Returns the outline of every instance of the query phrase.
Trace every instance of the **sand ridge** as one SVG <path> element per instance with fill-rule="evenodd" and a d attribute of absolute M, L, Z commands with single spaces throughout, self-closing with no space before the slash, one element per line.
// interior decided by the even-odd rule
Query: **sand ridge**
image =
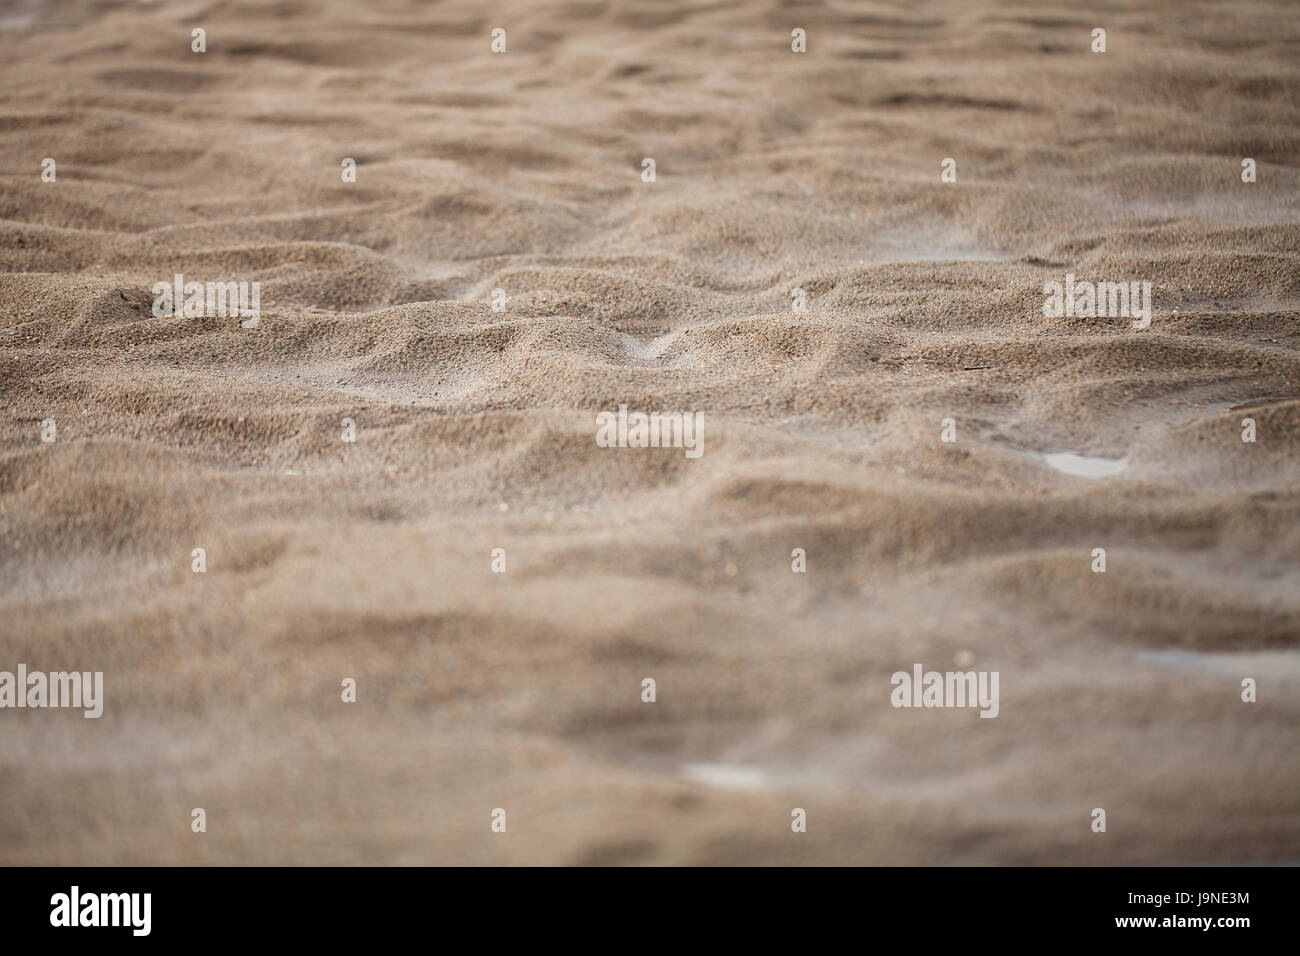
<path fill-rule="evenodd" d="M 0 862 L 19 863 L 1239 863 L 1297 859 L 1300 585 L 1300 15 L 1289 3 L 1155 4 L 1090 11 L 1044 3 L 588 3 L 22 2 L 0 20 L 0 395 L 0 666 L 104 671 L 105 713 L 0 712 Z M 890 673 L 962 661 L 1001 672 L 1000 715 L 891 708 Z M 259 281 L 263 314 L 253 330 L 228 317 L 155 318 L 150 287 L 179 273 L 198 282 Z M 1043 285 L 1066 277 L 1152 282 L 1153 322 L 1043 315 Z M 705 453 L 598 446 L 595 415 L 630 409 L 704 413 Z M 1097 481 L 1056 472 L 1042 456 L 1060 450 L 1125 462 L 1119 474 Z M 1240 677 L 1258 678 L 1259 703 L 1240 702 Z M 791 807 L 808 809 L 808 833 L 790 833 Z M 508 834 L 489 831 L 494 807 L 509 809 Z M 1111 814 L 1107 835 L 1088 829 L 1096 806 Z M 807 29 L 808 53 L 790 52 L 791 28 Z M 1088 52 L 1097 25 L 1108 29 L 1108 53 Z M 357 704 L 340 702 L 342 677 L 357 679 Z M 210 830 L 191 834 L 190 809 L 202 806 Z M 193 27 L 207 29 L 207 53 L 190 52 Z M 1241 182 L 1241 158 L 1257 160 L 1258 182 Z M 489 49 L 496 26 L 508 30 L 507 54 Z"/>

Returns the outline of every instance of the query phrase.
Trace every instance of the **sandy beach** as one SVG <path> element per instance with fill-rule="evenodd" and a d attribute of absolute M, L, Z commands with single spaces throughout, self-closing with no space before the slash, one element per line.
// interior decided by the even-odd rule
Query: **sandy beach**
<path fill-rule="evenodd" d="M 1104 4 L 1087 11 L 1067 2 L 412 2 L 12 2 L 0 23 L 0 671 L 103 672 L 101 717 L 49 706 L 0 708 L 0 864 L 887 864 L 1232 864 L 1300 861 L 1300 6 L 1290 2 Z M 999 675 L 996 717 L 969 706 L 895 706 L 893 675 L 916 668 Z M 699 421 L 695 446 L 639 447 L 621 426 L 602 444 L 596 417 L 621 410 Z M 1131 314 L 1049 308 L 1046 286 L 1125 282 Z M 259 315 L 185 314 L 192 283 L 257 285 Z"/>

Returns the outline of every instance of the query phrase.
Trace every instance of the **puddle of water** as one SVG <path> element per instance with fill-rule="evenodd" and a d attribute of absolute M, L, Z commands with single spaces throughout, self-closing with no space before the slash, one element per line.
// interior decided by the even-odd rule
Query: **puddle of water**
<path fill-rule="evenodd" d="M 1229 653 L 1206 653 L 1183 650 L 1162 650 L 1158 651 L 1138 651 L 1135 656 L 1138 660 L 1217 676 L 1246 677 L 1300 681 L 1300 650 L 1287 650 Z"/>
<path fill-rule="evenodd" d="M 1080 455 L 1068 452 L 1043 454 L 1043 458 L 1049 466 L 1061 472 L 1081 477 L 1098 478 L 1114 475 L 1124 470 L 1127 466 L 1127 459 L 1110 459 Z"/>
<path fill-rule="evenodd" d="M 738 765 L 703 763 L 683 765 L 682 774 L 685 779 L 702 785 L 720 789 L 743 790 L 760 790 L 766 783 L 765 773 L 757 768 Z"/>

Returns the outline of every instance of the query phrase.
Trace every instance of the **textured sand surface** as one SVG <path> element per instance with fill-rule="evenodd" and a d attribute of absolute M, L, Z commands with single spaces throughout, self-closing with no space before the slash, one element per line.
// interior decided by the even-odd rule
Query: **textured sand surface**
<path fill-rule="evenodd" d="M 1300 860 L 1300 6 L 1290 2 L 1120 4 L 667 2 L 18 3 L 0 15 L 0 670 L 103 670 L 104 717 L 63 710 L 0 710 L 0 863 L 1232 863 Z M 890 674 L 917 664 L 999 671 L 1001 713 L 892 708 Z M 178 273 L 202 281 L 260 281 L 264 314 L 254 330 L 231 318 L 154 318 L 150 287 Z M 1153 319 L 1044 317 L 1042 287 L 1065 278 L 1152 281 Z M 618 409 L 704 412 L 703 451 L 597 447 L 593 416 Z M 1062 450 L 1126 461 L 1116 477 L 1083 479 L 1049 468 L 1041 455 Z M 807 809 L 808 833 L 791 833 L 791 808 Z M 1240 701 L 1242 677 L 1258 680 L 1258 703 Z M 507 29 L 508 53 L 490 52 L 492 28 Z M 808 30 L 808 53 L 791 53 L 792 28 Z M 207 53 L 190 52 L 191 28 L 207 30 Z M 1096 26 L 1108 29 L 1107 53 L 1088 50 Z M 344 676 L 358 680 L 357 703 L 339 699 Z M 190 832 L 193 807 L 207 810 L 207 833 Z M 1257 160 L 1258 182 L 1241 182 L 1242 158 Z M 508 810 L 507 834 L 489 830 L 496 807 Z M 940 182 L 943 158 L 957 159 L 957 182 Z M 57 182 L 41 182 L 42 158 L 57 160 Z"/>

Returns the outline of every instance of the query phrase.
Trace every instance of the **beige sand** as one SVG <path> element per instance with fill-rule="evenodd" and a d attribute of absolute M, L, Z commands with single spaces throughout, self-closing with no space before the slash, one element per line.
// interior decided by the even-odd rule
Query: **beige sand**
<path fill-rule="evenodd" d="M 1 18 L 0 668 L 103 670 L 106 712 L 96 721 L 66 710 L 0 710 L 0 861 L 7 863 L 1224 863 L 1300 860 L 1300 172 L 1300 8 L 1291 2 L 1115 4 L 1086 13 L 1070 2 L 795 3 L 271 2 L 41 4 L 19 0 Z M 1001 713 L 891 707 L 890 674 L 913 667 L 999 671 Z M 260 281 L 264 314 L 255 330 L 231 318 L 154 318 L 151 286 L 178 273 L 200 281 Z M 704 412 L 704 451 L 596 447 L 594 415 L 625 403 L 633 410 Z M 1044 317 L 1044 282 L 1151 280 L 1152 327 L 1117 318 Z M 1052 470 L 1043 451 L 1126 459 L 1120 475 L 1094 480 Z M 490 52 L 492 28 L 507 29 L 507 54 Z M 1095 26 L 1108 29 L 1108 52 L 1089 51 Z M 190 52 L 191 28 L 207 30 L 207 53 Z M 808 31 L 808 53 L 791 53 L 792 28 Z M 1258 680 L 1258 702 L 1241 702 L 1242 677 Z M 490 832 L 493 808 L 507 809 L 507 833 Z M 793 807 L 807 810 L 807 833 L 791 833 Z M 1256 159 L 1258 182 L 1241 182 L 1242 158 Z"/>

